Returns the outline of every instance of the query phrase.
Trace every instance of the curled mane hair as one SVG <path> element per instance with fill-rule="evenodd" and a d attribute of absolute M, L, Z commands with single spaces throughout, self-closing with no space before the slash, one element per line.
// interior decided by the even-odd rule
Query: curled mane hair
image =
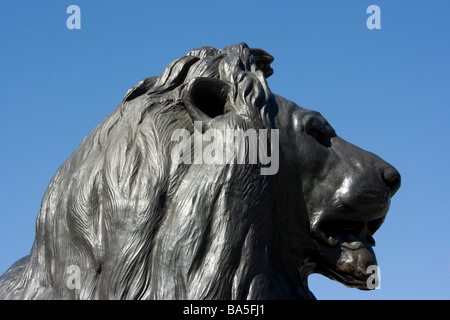
<path fill-rule="evenodd" d="M 259 49 L 251 49 L 244 43 L 219 50 L 209 47 L 199 48 L 172 62 L 160 76 L 144 79 L 128 91 L 120 105 L 82 141 L 79 147 L 58 170 L 52 179 L 44 196 L 36 224 L 36 237 L 30 255 L 17 262 L 0 281 L 7 284 L 7 290 L 0 292 L 0 298 L 41 299 L 217 299 L 274 298 L 274 292 L 293 291 L 289 277 L 299 277 L 294 273 L 280 271 L 281 267 L 270 262 L 276 254 L 276 235 L 271 231 L 276 223 L 269 210 L 275 203 L 276 176 L 259 175 L 260 164 L 191 165 L 172 162 L 171 151 L 177 143 L 171 140 L 172 131 L 182 128 L 194 133 L 193 120 L 201 120 L 205 128 L 271 128 L 276 106 L 265 79 L 272 74 L 270 55 Z M 80 289 L 70 289 L 67 284 L 68 268 L 74 265 L 80 269 Z"/>

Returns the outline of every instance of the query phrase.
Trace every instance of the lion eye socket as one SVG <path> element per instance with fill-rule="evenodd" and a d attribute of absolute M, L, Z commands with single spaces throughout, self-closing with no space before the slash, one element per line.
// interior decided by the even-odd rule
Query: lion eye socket
<path fill-rule="evenodd" d="M 327 129 L 326 125 L 319 119 L 315 117 L 314 117 L 307 123 L 306 128 L 306 132 L 321 144 L 326 147 L 331 147 L 331 141 L 330 139 L 331 135 Z"/>

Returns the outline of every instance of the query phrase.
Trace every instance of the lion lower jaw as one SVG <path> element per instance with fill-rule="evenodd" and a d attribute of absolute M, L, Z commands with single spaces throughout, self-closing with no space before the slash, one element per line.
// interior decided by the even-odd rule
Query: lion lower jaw
<path fill-rule="evenodd" d="M 362 246 L 358 249 L 346 249 L 342 247 L 340 248 L 342 249 L 340 257 L 337 262 L 337 271 L 344 281 L 343 283 L 347 285 L 361 289 L 367 289 L 366 285 L 367 280 L 370 275 L 368 272 L 368 268 L 371 266 L 376 266 L 377 262 L 376 258 L 371 246 Z"/>

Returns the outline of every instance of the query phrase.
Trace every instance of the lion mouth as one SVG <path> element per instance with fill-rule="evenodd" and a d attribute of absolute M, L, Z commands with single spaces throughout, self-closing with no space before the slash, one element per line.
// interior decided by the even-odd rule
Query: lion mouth
<path fill-rule="evenodd" d="M 326 244 L 326 247 L 333 251 L 337 254 L 327 267 L 321 268 L 319 272 L 350 287 L 354 287 L 363 290 L 368 290 L 367 280 L 370 275 L 367 270 L 370 266 L 377 265 L 375 254 L 372 248 L 376 244 L 373 235 L 383 222 L 384 217 L 368 221 L 355 221 L 339 219 L 329 219 L 316 224 L 312 227 L 312 234 Z"/>
<path fill-rule="evenodd" d="M 329 219 L 315 224 L 312 228 L 312 233 L 318 238 L 328 245 L 333 246 L 340 245 L 348 249 L 355 250 L 359 249 L 363 246 L 375 246 L 375 242 L 373 235 L 381 225 L 385 217 L 367 221 L 354 221 L 339 219 Z"/>

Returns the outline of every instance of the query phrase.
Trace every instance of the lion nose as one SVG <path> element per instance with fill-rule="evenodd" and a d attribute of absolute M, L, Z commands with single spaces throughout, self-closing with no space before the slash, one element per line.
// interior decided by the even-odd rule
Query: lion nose
<path fill-rule="evenodd" d="M 384 170 L 382 174 L 384 182 L 388 187 L 390 191 L 390 196 L 392 197 L 397 192 L 400 187 L 401 183 L 401 177 L 399 173 L 394 167 L 390 166 Z"/>

